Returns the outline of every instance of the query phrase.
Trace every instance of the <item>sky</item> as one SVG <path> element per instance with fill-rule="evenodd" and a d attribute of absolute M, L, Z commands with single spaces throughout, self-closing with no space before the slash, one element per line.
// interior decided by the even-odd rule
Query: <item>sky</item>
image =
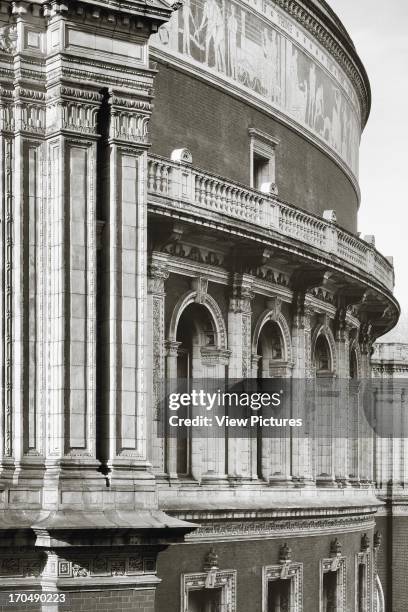
<path fill-rule="evenodd" d="M 359 231 L 364 235 L 375 234 L 377 249 L 385 255 L 393 255 L 396 277 L 395 295 L 400 302 L 403 313 L 408 313 L 408 272 L 407 268 L 408 252 L 408 43 L 408 0 L 327 0 L 347 29 L 365 66 L 370 80 L 372 92 L 372 104 L 370 117 L 363 133 L 360 151 L 360 184 L 362 197 L 359 215 Z"/>

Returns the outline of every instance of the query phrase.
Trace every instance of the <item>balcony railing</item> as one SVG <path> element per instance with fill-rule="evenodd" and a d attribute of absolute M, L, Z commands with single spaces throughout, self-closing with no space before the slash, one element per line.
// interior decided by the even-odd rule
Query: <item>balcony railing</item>
<path fill-rule="evenodd" d="M 372 275 L 391 292 L 394 286 L 394 272 L 392 264 L 375 249 L 373 245 L 341 229 L 334 223 L 306 212 L 280 200 L 276 196 L 260 192 L 229 181 L 218 176 L 192 167 L 190 163 L 173 161 L 157 156 L 150 156 L 148 163 L 148 191 L 150 195 L 161 196 L 172 201 L 172 206 L 189 207 L 199 210 L 212 211 L 274 231 L 337 256 L 343 260 Z"/>

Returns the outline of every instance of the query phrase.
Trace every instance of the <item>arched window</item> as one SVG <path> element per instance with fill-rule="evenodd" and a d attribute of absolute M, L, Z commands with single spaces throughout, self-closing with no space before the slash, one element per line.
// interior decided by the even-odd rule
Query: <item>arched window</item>
<path fill-rule="evenodd" d="M 200 351 L 202 347 L 211 347 L 216 346 L 217 339 L 215 326 L 208 310 L 204 306 L 194 303 L 187 306 L 181 315 L 178 323 L 176 335 L 177 341 L 181 343 L 178 350 L 178 359 L 177 368 L 178 378 L 184 378 L 188 380 L 192 378 L 199 378 L 202 376 L 201 367 L 201 355 Z"/>
<path fill-rule="evenodd" d="M 316 341 L 314 353 L 314 362 L 317 376 L 327 374 L 331 372 L 332 370 L 331 356 L 329 344 L 327 339 L 324 335 L 320 334 Z"/>
<path fill-rule="evenodd" d="M 202 359 L 202 349 L 215 347 L 217 342 L 216 329 L 210 313 L 205 306 L 195 303 L 188 305 L 182 313 L 179 319 L 176 332 L 176 339 L 179 344 L 177 352 L 177 384 L 179 392 L 187 392 L 191 391 L 192 380 L 203 378 L 204 374 Z M 191 472 L 191 436 L 189 428 L 180 425 L 177 430 L 177 472 L 179 476 L 189 476 Z M 183 418 L 190 418 L 190 408 L 182 405 L 178 411 L 178 417 Z"/>
<path fill-rule="evenodd" d="M 259 377 L 267 378 L 273 376 L 274 376 L 274 367 L 285 358 L 284 351 L 284 345 L 281 330 L 278 324 L 274 321 L 267 321 L 263 326 L 259 335 L 257 347 L 257 353 L 260 358 L 258 364 L 258 373 Z"/>

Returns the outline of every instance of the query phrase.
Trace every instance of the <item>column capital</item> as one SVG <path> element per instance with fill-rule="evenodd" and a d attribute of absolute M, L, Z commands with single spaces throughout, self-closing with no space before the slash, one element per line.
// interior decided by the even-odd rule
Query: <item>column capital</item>
<path fill-rule="evenodd" d="M 255 294 L 252 290 L 253 282 L 253 278 L 247 274 L 234 273 L 232 279 L 230 290 L 230 297 L 229 308 L 230 312 L 239 313 L 237 312 L 251 313 L 251 303 L 255 296 Z"/>
<path fill-rule="evenodd" d="M 169 272 L 168 267 L 162 264 L 158 263 L 151 262 L 148 267 L 148 293 L 153 294 L 165 294 L 165 282 L 169 277 Z"/>
<path fill-rule="evenodd" d="M 165 341 L 166 355 L 168 357 L 177 357 L 179 348 L 181 346 L 182 342 L 171 340 L 170 341 L 169 339 Z"/>

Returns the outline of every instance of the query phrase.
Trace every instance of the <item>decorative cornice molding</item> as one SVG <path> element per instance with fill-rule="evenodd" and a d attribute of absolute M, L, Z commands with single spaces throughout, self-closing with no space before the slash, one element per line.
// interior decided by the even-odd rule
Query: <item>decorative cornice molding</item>
<path fill-rule="evenodd" d="M 356 532 L 373 529 L 375 524 L 372 516 L 353 516 L 349 517 L 335 518 L 326 517 L 307 519 L 294 518 L 290 519 L 226 522 L 205 524 L 201 521 L 201 527 L 186 536 L 186 542 L 203 542 L 262 539 L 273 539 L 285 537 L 312 537 L 331 534 Z"/>

